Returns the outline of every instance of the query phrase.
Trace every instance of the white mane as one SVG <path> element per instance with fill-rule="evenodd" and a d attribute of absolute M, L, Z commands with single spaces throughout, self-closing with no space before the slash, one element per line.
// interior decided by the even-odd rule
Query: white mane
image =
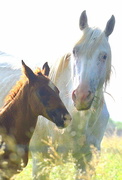
<path fill-rule="evenodd" d="M 68 68 L 69 63 L 70 59 L 71 54 L 70 56 L 70 54 L 68 54 L 64 55 L 61 59 L 56 60 L 56 61 L 51 68 L 49 77 L 50 77 L 51 80 L 55 83 L 57 83 L 57 80 L 63 71 Z"/>

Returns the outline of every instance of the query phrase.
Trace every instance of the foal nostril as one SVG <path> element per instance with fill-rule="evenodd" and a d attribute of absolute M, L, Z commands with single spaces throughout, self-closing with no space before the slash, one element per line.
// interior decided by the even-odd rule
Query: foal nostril
<path fill-rule="evenodd" d="M 64 127 L 67 127 L 70 123 L 72 119 L 70 115 L 69 114 L 65 114 L 63 117 L 64 121 Z"/>
<path fill-rule="evenodd" d="M 64 121 L 69 120 L 71 121 L 72 118 L 71 117 L 69 114 L 67 114 L 63 115 L 63 117 Z"/>

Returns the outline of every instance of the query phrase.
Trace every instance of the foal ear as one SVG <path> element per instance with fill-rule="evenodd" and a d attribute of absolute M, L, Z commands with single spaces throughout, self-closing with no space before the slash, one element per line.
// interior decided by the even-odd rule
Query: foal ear
<path fill-rule="evenodd" d="M 86 10 L 84 10 L 81 14 L 79 22 L 79 26 L 81 30 L 86 29 L 84 28 L 88 27 L 88 23 L 87 19 Z"/>
<path fill-rule="evenodd" d="M 107 23 L 106 26 L 106 27 L 104 31 L 107 37 L 112 33 L 115 25 L 115 18 L 113 14 Z"/>
<path fill-rule="evenodd" d="M 50 68 L 47 62 L 43 65 L 43 67 L 42 68 L 44 72 L 44 75 L 48 76 L 50 71 Z"/>
<path fill-rule="evenodd" d="M 23 60 L 22 59 L 22 64 L 24 73 L 29 80 L 30 82 L 34 82 L 35 81 L 37 77 L 36 76 L 30 68 L 25 64 Z"/>

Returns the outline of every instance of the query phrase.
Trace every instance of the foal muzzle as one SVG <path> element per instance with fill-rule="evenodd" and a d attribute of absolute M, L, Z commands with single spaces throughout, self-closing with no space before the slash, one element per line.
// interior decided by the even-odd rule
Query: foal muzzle
<path fill-rule="evenodd" d="M 72 119 L 69 113 L 65 110 L 58 108 L 60 109 L 58 109 L 51 111 L 47 112 L 49 117 L 50 117 L 50 120 L 57 125 L 55 126 L 58 126 L 58 128 L 63 128 L 67 127 L 70 123 Z"/>

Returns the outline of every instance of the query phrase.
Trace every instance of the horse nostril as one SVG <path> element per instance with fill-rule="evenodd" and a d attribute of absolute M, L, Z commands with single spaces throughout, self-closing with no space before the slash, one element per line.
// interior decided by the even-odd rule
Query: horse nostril
<path fill-rule="evenodd" d="M 88 98 L 91 96 L 91 91 L 88 91 L 87 99 Z"/>
<path fill-rule="evenodd" d="M 74 102 L 76 99 L 76 90 L 74 90 L 72 94 L 72 98 Z"/>
<path fill-rule="evenodd" d="M 69 114 L 64 114 L 66 115 L 63 115 L 64 122 L 66 120 L 70 120 L 70 122 L 72 118 L 71 117 Z"/>
<path fill-rule="evenodd" d="M 65 114 L 63 117 L 64 121 L 64 127 L 66 127 L 70 124 L 72 119 L 70 115 L 69 114 Z"/>

